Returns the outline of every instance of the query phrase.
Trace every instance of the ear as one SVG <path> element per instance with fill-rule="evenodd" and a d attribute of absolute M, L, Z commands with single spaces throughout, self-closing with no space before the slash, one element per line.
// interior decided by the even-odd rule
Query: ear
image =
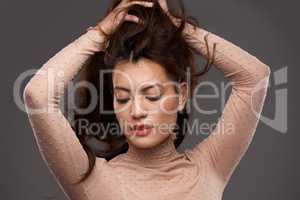
<path fill-rule="evenodd" d="M 185 107 L 188 97 L 188 86 L 186 82 L 182 82 L 181 84 L 180 82 L 179 89 L 179 98 L 178 111 L 183 111 Z"/>

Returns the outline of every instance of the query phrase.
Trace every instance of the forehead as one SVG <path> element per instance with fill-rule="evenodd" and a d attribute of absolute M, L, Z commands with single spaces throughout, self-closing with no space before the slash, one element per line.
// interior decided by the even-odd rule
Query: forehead
<path fill-rule="evenodd" d="M 150 60 L 145 58 L 142 58 L 137 61 L 139 62 L 133 63 L 128 61 L 124 61 L 117 64 L 114 69 L 113 74 L 113 85 L 116 86 L 124 86 L 129 88 L 133 88 L 140 87 L 143 85 L 150 83 L 163 83 L 169 81 L 167 77 L 166 73 L 163 67 L 160 65 Z"/>

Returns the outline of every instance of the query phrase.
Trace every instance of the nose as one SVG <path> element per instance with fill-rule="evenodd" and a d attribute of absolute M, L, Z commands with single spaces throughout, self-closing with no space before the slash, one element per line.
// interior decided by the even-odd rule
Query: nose
<path fill-rule="evenodd" d="M 142 105 L 142 100 L 140 99 L 144 96 L 140 95 L 142 96 L 134 97 L 134 98 L 132 102 L 130 113 L 131 117 L 134 117 L 132 118 L 137 119 L 145 117 L 147 115 L 145 110 L 143 109 L 141 105 Z"/>

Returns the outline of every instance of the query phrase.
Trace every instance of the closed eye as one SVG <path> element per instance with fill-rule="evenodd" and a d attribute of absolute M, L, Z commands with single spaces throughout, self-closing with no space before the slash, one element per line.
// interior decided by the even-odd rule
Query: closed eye
<path fill-rule="evenodd" d="M 117 102 L 121 104 L 123 104 L 127 103 L 129 99 L 116 99 Z"/>
<path fill-rule="evenodd" d="M 159 96 L 155 97 L 146 97 L 146 99 L 148 99 L 150 101 L 158 101 L 161 97 L 162 96 Z M 118 103 L 123 104 L 127 103 L 129 100 L 128 98 L 124 99 L 116 99 Z"/>
<path fill-rule="evenodd" d="M 146 97 L 148 100 L 153 101 L 158 101 L 161 97 L 162 96 L 158 96 L 156 97 Z"/>

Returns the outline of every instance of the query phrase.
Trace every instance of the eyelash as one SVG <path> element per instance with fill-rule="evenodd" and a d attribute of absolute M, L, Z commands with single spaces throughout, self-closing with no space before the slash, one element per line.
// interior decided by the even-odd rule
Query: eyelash
<path fill-rule="evenodd" d="M 158 100 L 162 97 L 160 96 L 156 97 L 146 97 L 149 101 L 153 101 L 153 102 Z M 128 99 L 117 99 L 117 102 L 121 104 L 123 104 L 127 103 Z"/>
<path fill-rule="evenodd" d="M 117 102 L 120 104 L 124 104 L 129 100 L 127 99 L 117 99 Z"/>

